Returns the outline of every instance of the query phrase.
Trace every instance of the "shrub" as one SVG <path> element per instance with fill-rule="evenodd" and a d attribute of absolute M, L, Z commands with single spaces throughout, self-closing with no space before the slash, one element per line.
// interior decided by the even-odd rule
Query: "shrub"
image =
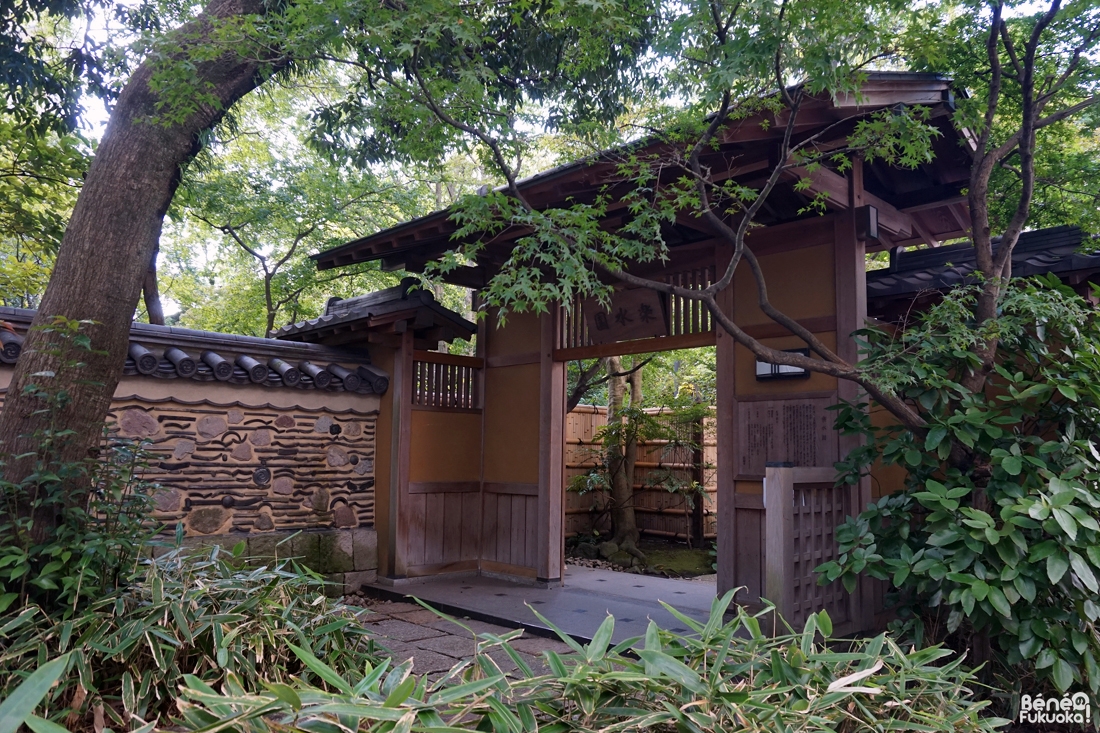
<path fill-rule="evenodd" d="M 40 401 L 42 422 L 34 435 L 35 453 L 24 455 L 0 455 L 0 476 L 4 476 L 9 463 L 16 463 L 22 477 L 16 481 L 0 480 L 0 612 L 34 603 L 50 614 L 75 614 L 88 601 L 100 598 L 125 584 L 135 569 L 145 545 L 159 530 L 150 521 L 157 486 L 141 478 L 148 459 L 142 444 L 107 435 L 96 459 L 64 460 L 65 447 L 72 433 L 56 428 L 56 417 L 72 405 L 68 393 L 54 384 L 52 373 L 35 374 L 39 383 L 26 388 Z M 55 349 L 64 371 L 79 371 L 90 347 L 81 322 L 58 317 L 43 328 L 58 339 Z"/>
<path fill-rule="evenodd" d="M 187 678 L 180 702 L 183 729 L 196 731 L 228 729 L 248 733 L 275 731 L 471 731 L 563 733 L 569 731 L 683 730 L 698 733 L 717 731 L 791 731 L 912 729 L 930 731 L 992 731 L 1006 721 L 980 716 L 987 703 L 971 701 L 971 677 L 948 650 L 937 647 L 906 652 L 886 635 L 855 642 L 828 639 L 831 623 L 824 613 L 812 616 L 801 633 L 769 637 L 761 630 L 759 618 L 739 609 L 730 622 L 722 622 L 733 595 L 716 599 L 706 624 L 675 614 L 695 633 L 683 636 L 650 625 L 645 637 L 610 646 L 614 619 L 608 616 L 589 645 L 581 646 L 559 631 L 559 636 L 575 650 L 569 654 L 544 653 L 551 673 L 537 676 L 508 645 L 521 631 L 498 637 L 481 633 L 474 659 L 458 664 L 436 682 L 412 675 L 409 663 L 391 667 L 389 660 L 360 674 L 346 675 L 303 650 L 295 650 L 317 685 L 305 679 L 260 690 L 229 676 L 220 691 L 196 678 Z M 519 668 L 506 676 L 488 652 L 499 646 Z"/>
<path fill-rule="evenodd" d="M 883 385 L 895 390 L 929 421 L 922 435 L 896 426 L 875 427 L 865 413 L 850 406 L 840 414 L 844 429 L 866 436 L 865 449 L 850 456 L 846 479 L 854 482 L 875 460 L 904 466 L 908 473 L 904 490 L 884 497 L 837 529 L 841 558 L 818 568 L 824 583 L 840 578 L 851 588 L 860 572 L 891 581 L 900 618 L 896 628 L 917 638 L 952 639 L 958 648 L 990 649 L 998 673 L 1015 678 L 1012 684 L 1020 688 L 1029 674 L 1063 692 L 1077 682 L 1091 692 L 1095 710 L 1100 686 L 1100 583 L 1100 453 L 1095 442 L 1100 426 L 1100 324 L 1096 311 L 1054 279 L 1043 282 L 1018 282 L 1005 289 L 999 317 L 980 333 L 972 330 L 974 290 L 965 288 L 947 296 L 914 326 L 898 334 L 865 330 L 866 362 Z M 985 393 L 970 393 L 957 383 L 977 362 L 971 349 L 981 341 L 996 340 L 1001 357 Z"/>
<path fill-rule="evenodd" d="M 47 698 L 42 716 L 100 716 L 125 728 L 161 717 L 172 711 L 177 690 L 185 678 L 216 685 L 230 678 L 252 689 L 261 689 L 261 682 L 285 682 L 306 670 L 290 645 L 309 650 L 344 672 L 361 668 L 373 658 L 373 646 L 350 609 L 326 599 L 321 578 L 289 561 L 274 567 L 245 567 L 239 554 L 243 544 L 231 555 L 215 547 L 198 555 L 176 550 L 143 564 L 140 578 L 124 589 L 94 603 L 73 618 L 58 620 L 33 604 L 0 619 L 0 697 L 4 697 L 48 659 L 63 654 L 69 655 L 68 672 Z"/>

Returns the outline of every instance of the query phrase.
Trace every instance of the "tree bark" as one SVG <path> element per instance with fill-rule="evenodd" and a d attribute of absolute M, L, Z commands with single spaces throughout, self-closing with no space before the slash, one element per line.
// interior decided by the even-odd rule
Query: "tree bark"
<path fill-rule="evenodd" d="M 200 85 L 218 103 L 201 105 L 183 121 L 169 123 L 160 119 L 161 98 L 152 85 L 154 63 L 146 59 L 131 76 L 118 100 L 85 181 L 62 242 L 54 270 L 13 375 L 0 421 L 0 450 L 12 456 L 36 449 L 35 433 L 46 425 L 40 400 L 25 391 L 31 385 L 68 392 L 71 401 L 52 417 L 52 429 L 71 431 L 57 458 L 66 461 L 79 460 L 93 453 L 127 354 L 130 326 L 151 258 L 160 236 L 163 218 L 180 181 L 181 167 L 196 154 L 201 144 L 199 135 L 218 122 L 228 108 L 287 63 L 276 51 L 266 51 L 268 58 L 244 58 L 236 48 L 212 59 L 196 62 L 194 72 Z M 264 0 L 212 0 L 199 17 L 169 34 L 164 40 L 175 43 L 180 58 L 209 39 L 220 20 L 265 12 Z M 91 340 L 91 350 L 82 354 L 82 368 L 64 371 L 58 336 L 40 329 L 58 317 L 88 321 L 83 331 Z M 29 462 L 9 461 L 4 475 L 11 481 L 27 476 Z M 49 532 L 57 518 L 35 513 L 36 530 Z"/>
<path fill-rule="evenodd" d="M 640 537 L 634 509 L 634 472 L 637 456 L 637 441 L 633 431 L 625 427 L 625 420 L 622 415 L 628 378 L 622 372 L 620 357 L 609 357 L 605 368 L 608 374 L 613 376 L 608 381 L 608 420 L 624 424 L 624 430 L 619 433 L 619 440 L 608 440 L 606 446 L 611 492 L 610 509 L 613 533 L 612 541 L 621 549 L 644 561 L 646 556 L 636 547 Z M 640 370 L 630 374 L 631 392 L 631 407 L 640 405 Z M 637 391 L 633 390 L 637 379 Z"/>

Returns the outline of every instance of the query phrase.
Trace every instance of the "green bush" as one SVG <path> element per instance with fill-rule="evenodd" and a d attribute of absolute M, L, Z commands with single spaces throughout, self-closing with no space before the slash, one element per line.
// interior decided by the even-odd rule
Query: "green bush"
<path fill-rule="evenodd" d="M 176 692 L 185 678 L 215 685 L 231 678 L 253 689 L 261 689 L 261 682 L 288 682 L 306 669 L 292 650 L 292 645 L 311 651 L 343 671 L 362 668 L 373 659 L 373 645 L 349 608 L 325 598 L 322 578 L 287 561 L 275 567 L 246 567 L 242 557 L 213 548 L 198 555 L 177 550 L 143 564 L 139 578 L 131 585 L 96 602 L 72 618 L 58 619 L 34 604 L 0 618 L 0 698 L 7 697 L 29 675 L 51 658 L 68 654 L 67 672 L 48 696 L 40 715 L 54 718 L 96 716 L 98 708 L 104 719 L 126 729 L 161 718 L 174 711 Z"/>
<path fill-rule="evenodd" d="M 683 636 L 650 625 L 645 637 L 610 646 L 614 620 L 608 616 L 589 645 L 580 646 L 564 633 L 559 636 L 575 650 L 568 655 L 544 652 L 551 673 L 537 676 L 508 644 L 520 631 L 499 637 L 481 633 L 474 658 L 458 664 L 436 682 L 412 675 L 409 663 L 393 667 L 388 660 L 363 672 L 347 673 L 302 650 L 294 650 L 311 672 L 308 679 L 258 689 L 230 676 L 219 691 L 196 678 L 187 677 L 179 704 L 185 731 L 233 730 L 242 733 L 305 731 L 312 733 L 365 730 L 385 733 L 483 731 L 498 733 L 653 730 L 704 732 L 860 730 L 992 731 L 1006 721 L 980 716 L 987 703 L 972 701 L 971 676 L 944 648 L 905 651 L 886 635 L 854 642 L 827 639 L 831 625 L 825 613 L 812 616 L 802 633 L 770 637 L 763 633 L 758 617 L 739 610 L 729 623 L 722 620 L 734 594 L 714 601 L 709 621 L 703 624 L 676 614 L 695 633 Z M 519 668 L 507 676 L 488 652 L 499 646 Z"/>
<path fill-rule="evenodd" d="M 976 649 L 979 662 L 984 647 L 1009 686 L 1038 691 L 1034 678 L 1063 692 L 1078 683 L 1091 692 L 1095 710 L 1100 689 L 1100 583 L 1100 455 L 1096 442 L 1100 429 L 1100 322 L 1096 310 L 1055 280 L 1016 283 L 1006 289 L 998 317 L 979 332 L 973 328 L 974 289 L 958 289 L 904 332 L 864 331 L 866 363 L 882 384 L 905 398 L 930 424 L 921 435 L 897 426 L 874 427 L 864 411 L 847 407 L 840 416 L 845 430 L 866 436 L 864 450 L 852 454 L 846 467 L 848 481 L 855 481 L 876 461 L 904 466 L 909 475 L 904 490 L 884 497 L 837 530 L 841 559 L 818 567 L 823 583 L 841 578 L 850 589 L 860 572 L 891 581 L 900 618 L 897 629 L 916 638 L 950 639 L 956 647 Z M 960 386 L 961 377 L 978 364 L 972 348 L 986 340 L 997 343 L 1000 358 L 985 393 L 973 394 Z"/>
<path fill-rule="evenodd" d="M 35 453 L 15 456 L 0 454 L 0 476 L 4 476 L 9 463 L 16 463 L 22 477 L 17 481 L 0 480 L 0 612 L 34 603 L 50 614 L 76 614 L 83 605 L 116 590 L 128 581 L 150 539 L 159 531 L 150 521 L 157 486 L 141 477 L 148 459 L 142 444 L 108 435 L 104 440 L 98 457 L 75 461 L 63 459 L 70 432 L 56 428 L 56 417 L 71 406 L 69 393 L 55 386 L 53 373 L 36 374 L 37 383 L 26 388 L 39 400 L 41 424 L 34 434 Z M 41 329 L 55 336 L 54 352 L 61 356 L 61 370 L 80 372 L 90 341 L 82 331 L 85 323 L 58 317 Z"/>

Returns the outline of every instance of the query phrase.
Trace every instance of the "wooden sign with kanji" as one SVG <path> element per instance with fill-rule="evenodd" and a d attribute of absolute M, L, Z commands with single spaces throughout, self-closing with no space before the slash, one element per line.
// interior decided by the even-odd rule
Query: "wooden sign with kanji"
<path fill-rule="evenodd" d="M 610 310 L 605 309 L 595 297 L 584 302 L 584 316 L 592 344 L 602 344 L 668 335 L 668 324 L 662 296 L 658 293 L 647 289 L 617 290 L 612 296 Z"/>

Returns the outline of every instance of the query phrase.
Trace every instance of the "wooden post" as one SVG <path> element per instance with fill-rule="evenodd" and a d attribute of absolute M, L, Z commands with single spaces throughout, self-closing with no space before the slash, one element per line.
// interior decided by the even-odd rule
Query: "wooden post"
<path fill-rule="evenodd" d="M 564 425 L 566 398 L 565 364 L 553 360 L 560 308 L 554 306 L 540 317 L 541 334 L 540 345 L 540 394 L 538 528 L 537 579 L 553 584 L 560 583 L 563 577 L 564 469 Z"/>
<path fill-rule="evenodd" d="M 864 203 L 862 160 L 856 158 L 849 176 L 849 208 L 836 215 L 834 232 L 835 286 L 837 334 L 837 354 L 851 364 L 859 359 L 858 347 L 851 335 L 853 331 L 864 327 L 867 318 L 866 283 L 866 245 L 857 236 L 854 210 Z M 861 618 L 865 630 L 873 625 L 874 610 L 869 603 L 861 603 L 861 597 L 870 598 L 870 594 L 864 594 L 862 586 L 851 597 L 853 618 Z M 864 399 L 855 383 L 847 380 L 838 380 L 837 399 L 853 402 Z M 870 501 L 870 478 L 865 476 L 854 490 L 858 492 L 854 505 L 860 512 Z M 838 436 L 840 458 L 844 459 L 849 452 L 860 445 L 860 436 Z"/>
<path fill-rule="evenodd" d="M 735 478 L 737 463 L 737 408 L 735 366 L 735 343 L 733 337 L 716 324 L 716 433 L 717 569 L 717 592 L 720 596 L 734 587 L 737 579 L 736 564 L 736 531 Z M 716 272 L 718 277 L 722 276 L 732 257 L 732 246 L 720 244 L 716 246 Z M 718 305 L 727 316 L 734 318 L 733 284 L 717 295 Z"/>
<path fill-rule="evenodd" d="M 391 446 L 389 521 L 390 528 L 388 549 L 393 580 L 405 578 L 407 574 L 408 544 L 409 530 L 408 503 L 411 445 L 411 418 L 413 366 L 413 331 L 407 330 L 402 335 L 401 344 L 394 357 L 394 372 L 391 388 L 393 395 Z"/>
<path fill-rule="evenodd" d="M 764 597 L 775 605 L 780 615 L 789 621 L 793 618 L 793 491 L 794 469 L 789 467 L 770 467 L 766 469 L 764 488 L 765 518 L 765 582 Z M 776 633 L 783 631 L 776 625 Z"/>

